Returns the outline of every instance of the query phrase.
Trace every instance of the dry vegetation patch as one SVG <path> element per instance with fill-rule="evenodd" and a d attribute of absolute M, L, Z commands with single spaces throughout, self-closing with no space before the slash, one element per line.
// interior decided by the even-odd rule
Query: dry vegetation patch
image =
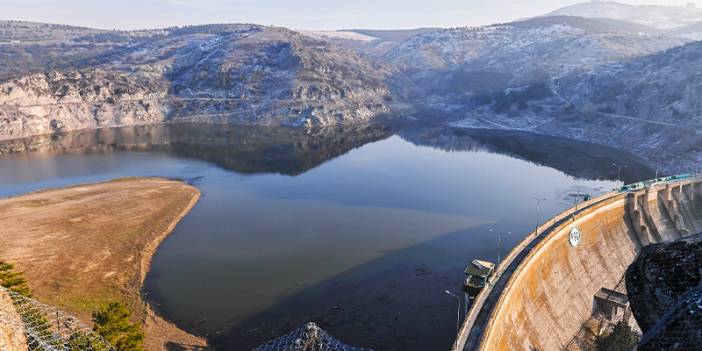
<path fill-rule="evenodd" d="M 122 301 L 134 311 L 134 316 L 145 322 L 146 348 L 151 350 L 162 349 L 165 342 L 192 345 L 204 345 L 203 341 L 184 332 L 155 315 L 141 298 L 140 290 L 154 252 L 159 244 L 174 228 L 177 223 L 196 203 L 200 194 L 196 188 L 179 181 L 153 178 L 127 178 L 102 183 L 82 185 L 59 189 L 42 191 L 0 200 L 0 259 L 15 263 L 18 269 L 24 271 L 34 295 L 40 301 L 63 308 L 86 322 L 90 322 L 90 313 L 109 301 Z"/>

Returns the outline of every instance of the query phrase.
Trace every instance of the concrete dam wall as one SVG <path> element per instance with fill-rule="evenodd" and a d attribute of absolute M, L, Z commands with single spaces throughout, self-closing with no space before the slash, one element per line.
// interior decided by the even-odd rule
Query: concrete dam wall
<path fill-rule="evenodd" d="M 514 249 L 499 268 L 492 285 L 477 296 L 458 336 L 455 349 L 476 350 L 562 350 L 569 347 L 585 321 L 591 317 L 595 308 L 595 294 L 602 288 L 612 289 L 622 285 L 624 273 L 643 246 L 677 239 L 702 231 L 702 186 L 695 179 L 668 184 L 654 185 L 632 193 L 611 193 L 591 200 L 565 212 L 541 226 L 538 233 L 532 233 Z M 579 242 L 571 237 L 574 227 L 581 233 Z"/>

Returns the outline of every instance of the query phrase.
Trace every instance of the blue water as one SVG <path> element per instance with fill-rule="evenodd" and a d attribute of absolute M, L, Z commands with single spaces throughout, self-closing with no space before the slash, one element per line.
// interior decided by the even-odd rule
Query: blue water
<path fill-rule="evenodd" d="M 358 129 L 311 133 L 282 128 L 185 126 L 129 128 L 77 133 L 53 140 L 37 139 L 4 150 L 35 149 L 0 156 L 0 196 L 13 196 L 38 189 L 105 180 L 125 176 L 157 176 L 190 179 L 204 194 L 198 204 L 157 250 L 144 292 L 157 309 L 181 326 L 210 338 L 221 349 L 247 349 L 298 327 L 305 321 L 315 321 L 334 336 L 357 346 L 402 350 L 448 349 L 455 332 L 456 301 L 442 291 L 460 292 L 463 268 L 473 257 L 495 261 L 499 252 L 503 256 L 537 223 L 536 198 L 544 198 L 541 221 L 569 207 L 579 193 L 600 194 L 617 186 L 614 162 L 629 165 L 627 178 L 647 177 L 650 171 L 633 156 L 598 146 L 557 139 L 512 133 L 442 129 Z M 498 233 L 506 233 L 498 248 Z"/>

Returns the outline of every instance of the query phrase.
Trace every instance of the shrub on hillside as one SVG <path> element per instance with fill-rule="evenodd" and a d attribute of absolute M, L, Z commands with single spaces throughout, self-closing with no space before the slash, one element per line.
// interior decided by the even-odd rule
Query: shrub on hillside
<path fill-rule="evenodd" d="M 101 309 L 93 312 L 92 317 L 94 324 L 93 330 L 100 335 L 114 347 L 116 351 L 143 351 L 143 344 L 144 334 L 139 324 L 130 322 L 131 312 L 122 303 L 114 302 Z"/>
<path fill-rule="evenodd" d="M 612 331 L 597 338 L 596 343 L 598 351 L 628 351 L 633 349 L 636 345 L 640 336 L 635 332 L 632 329 L 628 324 L 623 321 L 621 321 L 615 325 Z"/>
<path fill-rule="evenodd" d="M 30 290 L 27 284 L 27 280 L 23 276 L 23 272 L 14 272 L 14 265 L 0 260 L 0 286 L 4 287 L 8 289 L 24 296 L 30 297 L 31 295 Z"/>

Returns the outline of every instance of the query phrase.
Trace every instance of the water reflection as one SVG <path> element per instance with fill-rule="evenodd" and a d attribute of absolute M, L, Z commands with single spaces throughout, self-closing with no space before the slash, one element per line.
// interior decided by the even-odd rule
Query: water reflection
<path fill-rule="evenodd" d="M 448 151 L 487 151 L 506 155 L 553 168 L 580 179 L 603 180 L 614 180 L 619 178 L 619 171 L 615 163 L 622 166 L 621 175 L 621 180 L 627 183 L 631 183 L 644 179 L 652 179 L 656 173 L 640 158 L 625 152 L 600 145 L 560 138 L 515 131 L 435 127 L 415 128 L 401 128 L 398 132 L 403 138 L 416 144 L 435 147 Z"/>
<path fill-rule="evenodd" d="M 276 173 L 294 176 L 305 172 L 352 149 L 396 135 L 417 145 L 428 146 L 447 151 L 484 151 L 511 156 L 553 168 L 580 179 L 613 180 L 619 177 L 615 161 L 624 166 L 620 178 L 627 183 L 653 177 L 654 173 L 642 159 L 622 151 L 594 144 L 515 131 L 434 127 L 370 125 L 329 127 L 314 129 L 235 125 L 190 124 L 186 123 L 86 130 L 20 139 L 0 141 L 0 155 L 33 152 L 60 154 L 101 154 L 119 151 L 150 151 L 207 161 L 229 170 L 245 174 Z"/>
<path fill-rule="evenodd" d="M 368 143 L 384 139 L 391 135 L 390 128 L 380 125 L 346 126 L 317 129 L 232 125 L 188 124 L 169 124 L 80 131 L 5 141 L 0 141 L 0 155 L 5 154 L 25 152 L 34 152 L 75 154 L 101 154 L 119 151 L 148 151 L 164 153 L 179 157 L 191 158 L 211 162 L 226 169 L 245 174 L 266 173 L 278 173 L 288 175 L 299 175 L 335 157 Z"/>

